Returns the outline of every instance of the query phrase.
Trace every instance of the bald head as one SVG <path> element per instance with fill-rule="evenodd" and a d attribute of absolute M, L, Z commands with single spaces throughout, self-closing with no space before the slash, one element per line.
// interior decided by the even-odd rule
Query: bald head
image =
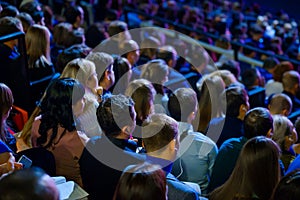
<path fill-rule="evenodd" d="M 298 72 L 293 70 L 284 72 L 282 80 L 284 90 L 289 92 L 293 94 L 294 95 L 296 94 L 299 87 L 300 81 L 300 76 Z"/>
<path fill-rule="evenodd" d="M 273 96 L 268 106 L 269 110 L 272 115 L 278 114 L 282 115 L 287 116 L 290 114 L 292 107 L 292 102 L 289 96 L 288 96 L 284 94 L 277 94 Z"/>

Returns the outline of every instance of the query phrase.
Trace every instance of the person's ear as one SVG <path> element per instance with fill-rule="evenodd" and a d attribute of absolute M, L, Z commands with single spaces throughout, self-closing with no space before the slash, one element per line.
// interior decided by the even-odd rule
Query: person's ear
<path fill-rule="evenodd" d="M 105 78 L 108 80 L 110 80 L 109 71 L 107 70 L 105 70 Z"/>

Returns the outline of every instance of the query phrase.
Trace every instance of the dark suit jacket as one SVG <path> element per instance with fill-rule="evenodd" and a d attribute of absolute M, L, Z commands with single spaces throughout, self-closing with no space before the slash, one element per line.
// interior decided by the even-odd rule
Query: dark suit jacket
<path fill-rule="evenodd" d="M 122 173 L 123 169 L 129 165 L 137 164 L 144 161 L 144 157 L 141 155 L 132 152 L 124 151 L 124 146 L 121 148 L 116 146 L 112 143 L 104 136 L 103 138 L 97 137 L 91 138 L 87 144 L 79 161 L 82 179 L 84 188 L 89 194 L 89 200 L 111 200 L 113 196 L 116 186 Z"/>

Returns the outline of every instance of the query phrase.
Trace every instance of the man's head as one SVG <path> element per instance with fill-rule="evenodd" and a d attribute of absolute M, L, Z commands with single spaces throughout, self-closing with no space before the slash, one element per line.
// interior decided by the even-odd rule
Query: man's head
<path fill-rule="evenodd" d="M 99 124 L 106 136 L 110 137 L 114 137 L 121 136 L 125 139 L 129 138 L 130 135 L 133 131 L 135 127 L 136 113 L 134 109 L 134 103 L 132 99 L 123 95 L 119 94 L 120 95 L 113 95 L 103 100 L 99 106 L 96 113 Z"/>
<path fill-rule="evenodd" d="M 283 88 L 284 90 L 289 92 L 293 94 L 294 96 L 298 92 L 300 83 L 300 76 L 298 72 L 293 70 L 289 71 L 288 71 L 283 74 L 282 82 L 283 84 Z"/>
<path fill-rule="evenodd" d="M 128 58 L 127 59 L 131 65 L 133 65 L 138 61 L 140 54 L 139 45 L 133 40 L 126 40 L 122 42 L 121 42 L 119 46 L 120 50 L 123 55 L 121 56 L 126 58 Z"/>
<path fill-rule="evenodd" d="M 110 37 L 115 36 L 113 35 L 119 34 L 118 37 L 119 41 L 130 40 L 131 38 L 131 36 L 129 32 L 128 31 L 128 27 L 126 23 L 122 21 L 115 20 L 110 23 L 108 27 L 108 33 Z"/>
<path fill-rule="evenodd" d="M 19 32 L 23 32 L 23 27 L 21 22 L 19 19 L 12 17 L 4 17 L 0 19 L 0 37 L 14 33 Z M 18 40 L 16 39 L 14 40 L 8 41 L 4 43 L 12 49 L 18 44 Z"/>
<path fill-rule="evenodd" d="M 157 50 L 157 56 L 155 56 L 159 59 L 163 59 L 169 67 L 174 68 L 176 64 L 177 57 L 177 53 L 174 47 L 170 46 L 171 45 L 167 45 L 162 47 Z"/>
<path fill-rule="evenodd" d="M 272 136 L 273 124 L 273 119 L 271 115 L 267 109 L 261 107 L 257 107 L 248 111 L 244 119 L 244 133 L 245 137 L 249 139 L 258 136 L 263 136 L 270 137 Z"/>
<path fill-rule="evenodd" d="M 181 121 L 191 123 L 195 117 L 198 105 L 197 96 L 193 89 L 187 88 L 180 88 L 174 91 L 174 93 L 170 95 L 168 103 L 168 109 L 170 113 L 170 116 L 174 118 L 177 121 Z"/>
<path fill-rule="evenodd" d="M 148 154 L 153 155 L 151 156 L 162 158 L 168 160 L 174 160 L 176 156 L 179 147 L 178 130 L 178 123 L 172 118 L 164 114 L 153 114 L 150 118 L 144 125 L 142 129 L 143 141 L 146 150 Z"/>
<path fill-rule="evenodd" d="M 228 116 L 238 118 L 242 120 L 244 120 L 246 113 L 249 109 L 249 104 L 248 100 L 249 100 L 246 90 L 240 87 L 229 87 L 224 91 L 223 96 L 226 96 L 226 106 L 226 116 Z"/>
<path fill-rule="evenodd" d="M 113 64 L 114 60 L 112 56 L 106 53 L 102 52 L 91 52 L 91 53 L 87 55 L 86 59 L 91 61 L 94 62 L 94 63 L 96 67 L 96 72 L 98 76 L 99 82 L 99 86 L 101 86 L 105 89 L 107 90 L 114 84 L 115 80 L 115 78 L 113 68 Z"/>
<path fill-rule="evenodd" d="M 268 106 L 269 110 L 272 115 L 278 114 L 282 115 L 287 116 L 291 113 L 292 107 L 292 102 L 289 96 L 286 95 L 282 93 L 280 94 L 276 94 L 272 97 Z"/>
<path fill-rule="evenodd" d="M 59 200 L 59 193 L 54 182 L 52 178 L 48 176 L 45 172 L 38 168 L 28 168 L 30 169 L 19 170 L 7 175 L 0 180 L 0 199 L 5 200 L 21 199 L 25 200 L 29 199 L 42 200 Z"/>

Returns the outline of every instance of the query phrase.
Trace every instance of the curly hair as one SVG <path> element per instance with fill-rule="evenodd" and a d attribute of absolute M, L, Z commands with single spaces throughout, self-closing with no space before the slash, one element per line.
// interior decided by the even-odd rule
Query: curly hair
<path fill-rule="evenodd" d="M 64 79 L 59 79 L 51 84 L 48 89 L 45 96 L 40 105 L 42 118 L 41 119 L 41 123 L 39 129 L 39 133 L 41 136 L 37 139 L 37 143 L 44 146 L 46 148 L 50 146 L 54 138 L 56 137 L 59 125 L 69 131 L 73 131 L 76 130 L 76 126 L 72 110 L 72 106 L 82 98 L 83 98 L 85 91 L 83 86 L 77 80 L 68 78 L 62 78 Z M 47 139 L 47 132 L 52 129 L 52 133 L 49 141 L 46 145 Z"/>

